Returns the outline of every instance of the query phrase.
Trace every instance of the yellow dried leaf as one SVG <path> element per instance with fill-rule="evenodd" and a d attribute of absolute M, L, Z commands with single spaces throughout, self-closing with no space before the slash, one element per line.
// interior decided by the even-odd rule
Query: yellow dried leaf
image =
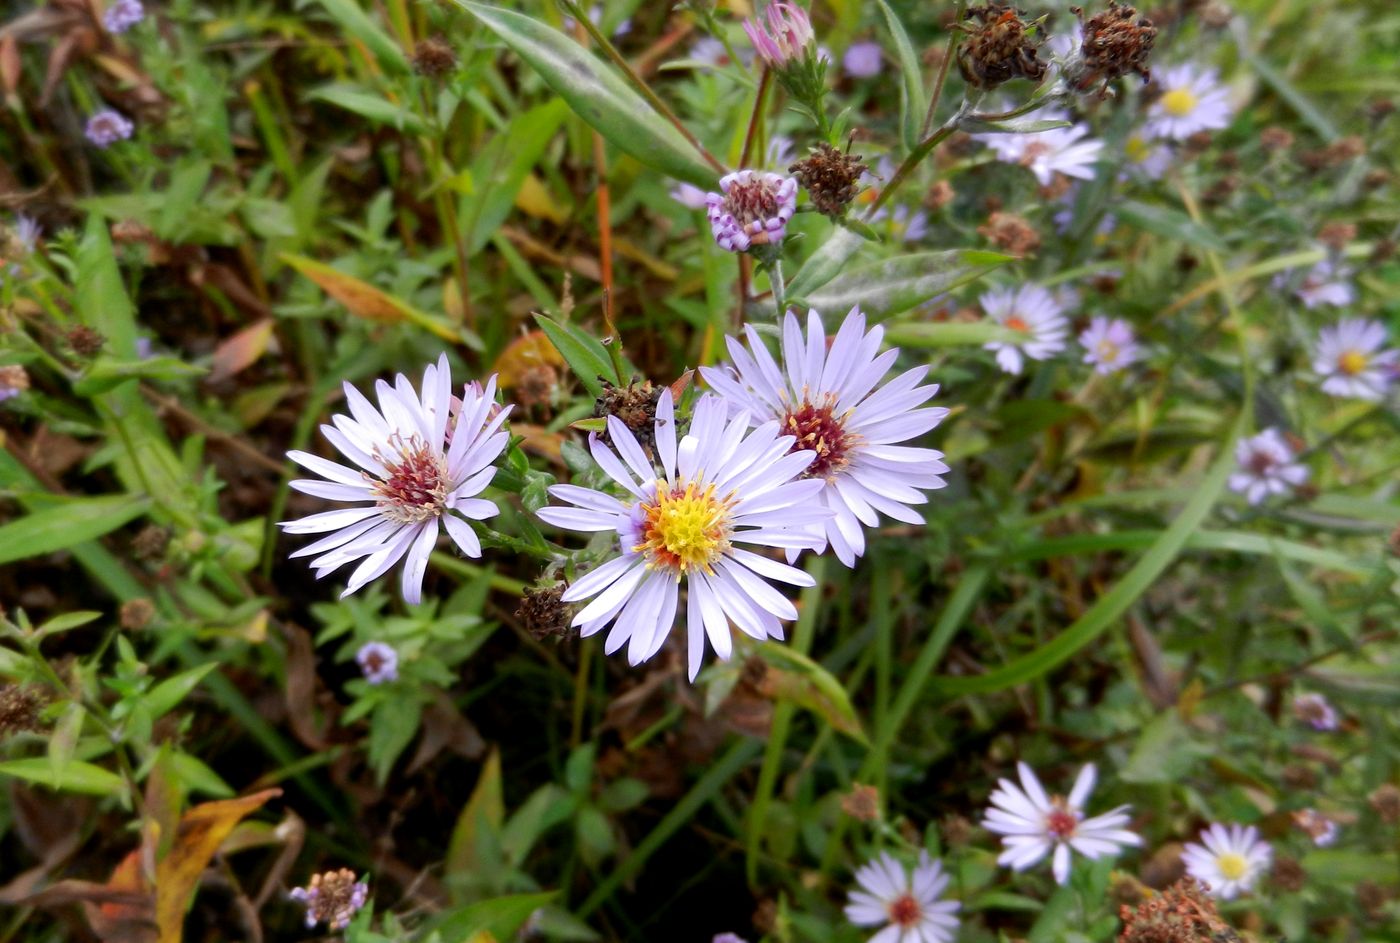
<path fill-rule="evenodd" d="M 552 195 L 540 180 L 534 173 L 530 173 L 524 179 L 516 197 L 515 204 L 520 210 L 533 217 L 544 219 L 561 225 L 568 217 L 562 208 L 558 206 Z"/>
<path fill-rule="evenodd" d="M 460 339 L 449 327 L 434 320 L 426 314 L 363 280 L 306 257 L 284 252 L 279 258 L 315 283 L 331 297 L 342 304 L 355 316 L 381 323 L 398 323 L 405 320 L 427 329 L 446 340 L 455 342 Z"/>
<path fill-rule="evenodd" d="M 216 382 L 231 377 L 256 362 L 267 350 L 273 334 L 273 320 L 263 319 L 242 329 L 219 343 L 212 356 L 212 366 L 209 379 Z"/>
<path fill-rule="evenodd" d="M 529 371 L 543 365 L 564 366 L 564 359 L 542 331 L 532 331 L 514 340 L 499 356 L 493 369 L 498 375 L 498 382 L 501 389 L 508 389 L 518 384 Z"/>

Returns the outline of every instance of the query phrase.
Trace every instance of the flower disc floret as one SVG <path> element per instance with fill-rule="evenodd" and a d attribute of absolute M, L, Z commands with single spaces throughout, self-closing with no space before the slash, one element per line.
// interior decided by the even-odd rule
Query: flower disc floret
<path fill-rule="evenodd" d="M 642 502 L 641 541 L 631 549 L 648 556 L 648 566 L 672 570 L 679 576 L 694 567 L 712 575 L 713 565 L 730 545 L 729 538 L 733 496 L 722 499 L 716 497 L 713 483 L 701 489 L 693 482 L 682 488 L 660 488 L 653 500 Z"/>
<path fill-rule="evenodd" d="M 742 169 L 720 179 L 720 193 L 708 193 L 705 198 L 708 217 L 716 243 L 727 251 L 745 251 L 754 246 L 777 244 L 784 238 L 786 225 L 795 212 L 798 180 L 775 173 Z"/>

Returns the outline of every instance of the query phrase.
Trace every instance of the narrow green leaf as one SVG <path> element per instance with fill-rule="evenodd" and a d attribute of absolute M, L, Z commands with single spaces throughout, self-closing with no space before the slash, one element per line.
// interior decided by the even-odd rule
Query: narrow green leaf
<path fill-rule="evenodd" d="M 579 116 L 616 147 L 648 167 L 698 186 L 714 188 L 719 174 L 702 159 L 687 139 L 600 59 L 562 33 L 523 14 L 468 0 L 456 0 L 519 55 Z"/>
<path fill-rule="evenodd" d="M 66 770 L 72 762 L 81 733 L 85 710 L 80 701 L 70 701 L 55 725 L 48 744 L 47 753 L 54 781 L 61 788 Z"/>
<path fill-rule="evenodd" d="M 127 495 L 75 499 L 61 505 L 37 511 L 0 527 L 0 565 L 72 547 L 106 534 L 135 519 L 148 509 L 148 501 Z"/>
<path fill-rule="evenodd" d="M 980 250 L 944 250 L 907 255 L 864 264 L 844 273 L 821 289 L 806 296 L 805 301 L 810 307 L 834 314 L 843 314 L 857 304 L 871 319 L 878 319 L 912 309 L 946 292 L 975 280 L 1015 258 L 1011 256 Z"/>
<path fill-rule="evenodd" d="M 802 297 L 824 286 L 839 274 L 846 263 L 867 242 L 866 238 L 848 227 L 837 225 L 820 247 L 815 250 L 791 279 L 785 289 L 790 298 Z"/>
<path fill-rule="evenodd" d="M 1341 136 L 1337 128 L 1316 105 L 1282 74 L 1269 63 L 1255 55 L 1246 48 L 1247 44 L 1241 43 L 1238 47 L 1245 61 L 1266 84 L 1327 142 L 1333 142 Z"/>
<path fill-rule="evenodd" d="M 166 381 L 198 377 L 208 373 L 207 369 L 172 357 L 158 357 L 145 360 L 117 360 L 101 357 L 89 366 L 73 384 L 73 390 L 77 395 L 86 397 L 103 393 L 128 380 L 145 378 L 153 380 Z"/>
<path fill-rule="evenodd" d="M 386 72 L 402 75 L 409 73 L 409 63 L 403 51 L 391 37 L 382 31 L 374 21 L 355 0 L 318 0 L 328 13 L 349 36 L 364 44 Z"/>
<path fill-rule="evenodd" d="M 606 349 L 597 339 L 571 324 L 562 324 L 542 314 L 535 314 L 535 320 L 554 346 L 564 358 L 580 381 L 593 396 L 601 396 L 604 389 L 598 377 L 603 377 L 615 384 L 622 384 L 622 379 L 617 376 Z"/>
<path fill-rule="evenodd" d="M 435 926 L 435 936 L 444 943 L 474 943 L 481 940 L 512 940 L 535 911 L 552 901 L 556 891 L 506 896 L 477 902 L 452 911 Z"/>
<path fill-rule="evenodd" d="M 1353 558 L 1337 551 L 1321 548 L 1282 538 L 1237 531 L 1202 531 L 1189 535 L 1182 548 L 1192 550 L 1229 552 L 1278 557 L 1342 572 L 1369 574 L 1376 569 L 1378 562 L 1374 557 Z M 1159 540 L 1162 532 L 1149 530 L 1133 530 L 1098 534 L 1081 534 L 1036 540 L 1017 547 L 1001 558 L 1007 562 L 1041 559 L 1076 554 L 1120 550 L 1149 549 Z"/>
<path fill-rule="evenodd" d="M 877 0 L 894 43 L 896 57 L 900 67 L 902 79 L 901 92 L 901 122 L 903 141 L 907 150 L 913 151 L 920 141 L 922 124 L 928 104 L 920 68 L 920 59 L 900 20 L 885 0 Z"/>
<path fill-rule="evenodd" d="M 137 359 L 134 310 L 126 291 L 114 255 L 106 222 L 101 215 L 94 213 L 89 216 L 77 256 L 77 295 L 75 307 L 87 325 L 97 330 L 105 339 L 105 349 L 117 359 Z"/>
<path fill-rule="evenodd" d="M 150 713 L 152 720 L 158 719 L 179 704 L 200 682 L 208 673 L 217 667 L 217 662 L 210 662 L 184 671 L 157 684 L 143 699 L 144 705 Z"/>
<path fill-rule="evenodd" d="M 351 86 L 341 85 L 330 85 L 307 92 L 307 98 L 325 101 L 379 124 L 390 126 L 399 130 L 416 134 L 427 133 L 428 127 L 422 118 L 404 106 L 389 101 L 376 94 Z"/>
<path fill-rule="evenodd" d="M 1113 211 L 1121 221 L 1164 238 L 1219 252 L 1227 248 L 1218 235 L 1208 228 L 1195 222 L 1186 214 L 1175 209 L 1128 200 L 1114 203 Z"/>
<path fill-rule="evenodd" d="M 55 774 L 48 757 L 32 757 L 0 762 L 0 777 L 9 776 L 44 785 L 57 790 L 101 796 L 121 794 L 125 789 L 125 783 L 121 777 L 93 764 L 79 760 L 71 760 L 64 765 L 61 777 Z"/>
<path fill-rule="evenodd" d="M 887 325 L 885 339 L 888 344 L 920 348 L 937 348 L 959 346 L 979 346 L 988 342 L 1016 340 L 1016 332 L 993 321 L 976 322 L 916 322 Z"/>
<path fill-rule="evenodd" d="M 1042 119 L 1028 118 L 1010 119 L 1002 121 L 991 121 L 969 116 L 960 123 L 959 129 L 971 133 L 1033 134 L 1071 126 L 1071 122 L 1060 119 Z"/>
<path fill-rule="evenodd" d="M 176 752 L 169 755 L 169 762 L 175 776 L 189 791 L 197 791 L 216 798 L 232 798 L 237 794 L 226 781 L 201 760 L 187 753 Z"/>
<path fill-rule="evenodd" d="M 554 99 L 520 114 L 512 122 L 511 133 L 496 135 L 473 161 L 472 176 L 476 183 L 475 196 L 468 201 L 474 211 L 467 216 L 470 220 L 469 252 L 475 254 L 486 244 L 513 210 L 515 201 L 530 170 L 538 162 L 567 114 L 567 109 L 561 101 Z"/>
<path fill-rule="evenodd" d="M 1081 617 L 1043 646 L 997 669 L 972 677 L 940 677 L 936 682 L 940 692 L 950 695 L 997 691 L 1038 678 L 1063 663 L 1114 625 L 1123 614 L 1156 580 L 1175 559 L 1209 513 L 1235 466 L 1233 448 L 1222 448 L 1197 491 L 1176 518 L 1123 578 L 1093 604 Z M 1238 439 L 1245 427 L 1244 416 L 1243 412 L 1234 423 L 1226 441 L 1232 443 Z"/>

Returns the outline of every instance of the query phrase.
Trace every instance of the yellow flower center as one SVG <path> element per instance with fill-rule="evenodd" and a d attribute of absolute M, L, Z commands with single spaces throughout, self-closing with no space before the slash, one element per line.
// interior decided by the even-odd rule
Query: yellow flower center
<path fill-rule="evenodd" d="M 1199 100 L 1190 88 L 1179 88 L 1166 93 L 1162 99 L 1162 106 L 1168 114 L 1176 117 L 1180 117 L 1190 114 L 1197 106 Z"/>
<path fill-rule="evenodd" d="M 1146 140 L 1137 134 L 1127 138 L 1125 145 L 1125 155 L 1130 162 L 1139 163 L 1146 160 L 1150 152 L 1150 148 Z"/>
<path fill-rule="evenodd" d="M 1338 368 L 1345 374 L 1354 376 L 1366 369 L 1369 361 L 1367 355 L 1361 351 L 1347 350 L 1338 359 Z"/>
<path fill-rule="evenodd" d="M 693 482 L 682 488 L 660 489 L 655 500 L 641 505 L 646 518 L 641 528 L 641 542 L 634 546 L 633 551 L 647 554 L 650 567 L 671 569 L 680 575 L 692 568 L 700 568 L 709 574 L 713 564 L 729 546 L 731 501 L 716 498 L 713 484 L 700 491 Z"/>
<path fill-rule="evenodd" d="M 1116 362 L 1119 356 L 1119 346 L 1109 340 L 1105 339 L 1098 342 L 1096 346 L 1097 354 L 1101 362 L 1108 363 L 1112 363 Z"/>
<path fill-rule="evenodd" d="M 1217 866 L 1220 872 L 1226 879 L 1234 881 L 1244 877 L 1248 869 L 1248 862 L 1243 855 L 1233 852 L 1220 855 L 1217 859 Z"/>

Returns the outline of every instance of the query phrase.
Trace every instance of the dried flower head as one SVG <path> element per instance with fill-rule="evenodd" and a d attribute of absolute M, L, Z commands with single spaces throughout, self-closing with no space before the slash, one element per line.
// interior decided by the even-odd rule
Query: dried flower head
<path fill-rule="evenodd" d="M 313 875 L 307 887 L 293 889 L 290 893 L 291 898 L 302 902 L 307 908 L 305 922 L 306 928 L 311 928 L 323 921 L 332 931 L 346 928 L 355 915 L 366 903 L 368 891 L 367 883 L 356 880 L 356 875 L 346 867 L 338 870 Z"/>
<path fill-rule="evenodd" d="M 21 365 L 0 365 L 0 401 L 16 396 L 30 387 L 30 380 L 26 370 Z"/>
<path fill-rule="evenodd" d="M 654 429 L 657 405 L 662 389 L 645 380 L 635 378 L 625 387 L 617 386 L 602 378 L 603 393 L 596 399 L 593 414 L 594 418 L 616 417 L 630 430 L 644 448 L 651 450 L 655 444 Z M 600 439 L 609 445 L 614 443 L 605 429 L 599 435 Z"/>
<path fill-rule="evenodd" d="M 143 629 L 149 624 L 155 613 L 155 607 L 149 599 L 142 597 L 129 600 L 122 604 L 119 614 L 119 621 L 122 628 L 131 631 L 137 631 Z"/>
<path fill-rule="evenodd" d="M 945 843 L 951 848 L 961 848 L 970 845 L 973 835 L 974 823 L 965 817 L 954 813 L 943 816 L 939 823 L 940 833 Z"/>
<path fill-rule="evenodd" d="M 1312 808 L 1305 808 L 1292 813 L 1293 822 L 1299 829 L 1309 835 L 1315 845 L 1319 847 L 1326 847 L 1334 844 L 1339 832 L 1339 827 L 1336 821 Z"/>
<path fill-rule="evenodd" d="M 1400 788 L 1392 783 L 1384 783 L 1372 792 L 1368 797 L 1368 803 L 1372 809 L 1385 824 L 1391 825 L 1400 823 Z"/>
<path fill-rule="evenodd" d="M 429 78 L 440 78 L 455 71 L 458 65 L 458 57 L 452 46 L 441 36 L 432 36 L 419 41 L 415 46 L 412 57 L 414 71 Z"/>
<path fill-rule="evenodd" d="M 105 337 L 100 333 L 89 327 L 81 325 L 71 329 L 66 333 L 65 338 L 69 346 L 78 356 L 86 358 L 92 357 L 100 352 L 105 343 Z"/>
<path fill-rule="evenodd" d="M 1147 63 L 1157 35 L 1157 26 L 1131 6 L 1110 0 L 1108 8 L 1085 20 L 1083 8 L 1070 7 L 1081 22 L 1082 38 L 1078 56 L 1069 69 L 1068 80 L 1078 91 L 1087 91 L 1096 83 L 1100 83 L 1100 96 L 1106 95 L 1109 83 L 1129 73 L 1137 74 L 1146 82 L 1151 79 Z"/>
<path fill-rule="evenodd" d="M 1305 168 L 1314 172 L 1338 167 L 1363 155 L 1366 149 L 1364 140 L 1358 136 L 1349 136 L 1340 139 L 1324 148 L 1305 152 L 1299 155 L 1299 160 Z"/>
<path fill-rule="evenodd" d="M 0 685 L 0 740 L 21 732 L 36 732 L 42 729 L 41 713 L 48 700 L 41 689 L 29 685 L 13 684 Z"/>
<path fill-rule="evenodd" d="M 842 217 L 859 192 L 859 180 L 867 168 L 860 156 L 841 151 L 825 142 L 819 142 L 809 157 L 791 165 L 788 169 L 808 193 L 813 205 L 819 212 L 832 218 Z"/>
<path fill-rule="evenodd" d="M 1176 882 L 1160 894 L 1154 895 L 1136 907 L 1122 906 L 1120 912 L 1123 928 L 1118 938 L 1119 943 L 1223 943 L 1240 939 L 1220 917 L 1216 906 L 1194 879 L 1187 877 Z"/>
<path fill-rule="evenodd" d="M 1291 893 L 1295 893 L 1303 889 L 1307 882 L 1307 873 L 1298 860 L 1287 856 L 1280 856 L 1275 860 L 1270 877 L 1270 882 L 1279 889 Z"/>
<path fill-rule="evenodd" d="M 968 7 L 964 19 L 976 21 L 976 25 L 958 24 L 958 28 L 970 36 L 958 47 L 957 58 L 960 71 L 969 85 L 982 89 L 988 89 L 1014 78 L 1024 78 L 1039 84 L 1048 69 L 1038 54 L 1039 44 L 1031 40 L 1028 34 L 1028 25 L 1017 10 L 997 0 L 991 0 L 986 5 Z"/>
<path fill-rule="evenodd" d="M 1317 240 L 1335 252 L 1340 252 L 1345 246 L 1356 238 L 1358 229 L 1355 224 L 1341 221 L 1333 221 L 1322 226 L 1317 233 Z"/>
<path fill-rule="evenodd" d="M 1288 129 L 1278 126 L 1271 126 L 1263 129 L 1259 134 L 1260 146 L 1269 151 L 1282 151 L 1291 148 L 1294 142 L 1294 135 Z"/>
<path fill-rule="evenodd" d="M 977 232 L 998 248 L 1011 254 L 1024 256 L 1034 252 L 1041 246 L 1041 239 L 1037 231 L 1024 217 L 1010 213 L 997 211 L 990 214 L 986 222 L 977 228 Z"/>
<path fill-rule="evenodd" d="M 171 539 L 171 533 L 169 529 L 153 524 L 145 527 L 135 535 L 131 543 L 131 552 L 139 559 L 149 561 L 158 560 L 164 556 Z"/>
<path fill-rule="evenodd" d="M 880 817 L 879 796 L 878 787 L 853 782 L 851 792 L 842 795 L 840 802 L 841 808 L 846 815 L 863 822 L 874 821 Z"/>
<path fill-rule="evenodd" d="M 1391 892 L 1381 885 L 1371 881 L 1361 881 L 1356 885 L 1355 892 L 1357 904 L 1369 920 L 1379 921 L 1386 916 L 1386 906 L 1392 896 Z"/>
<path fill-rule="evenodd" d="M 924 196 L 923 204 L 928 210 L 936 212 L 951 203 L 956 194 L 951 184 L 946 180 L 940 179 L 931 185 Z"/>
<path fill-rule="evenodd" d="M 567 587 L 562 582 L 549 586 L 530 589 L 523 595 L 515 614 L 525 629 L 536 639 L 561 638 L 569 634 L 573 608 L 562 602 L 561 596 Z"/>

